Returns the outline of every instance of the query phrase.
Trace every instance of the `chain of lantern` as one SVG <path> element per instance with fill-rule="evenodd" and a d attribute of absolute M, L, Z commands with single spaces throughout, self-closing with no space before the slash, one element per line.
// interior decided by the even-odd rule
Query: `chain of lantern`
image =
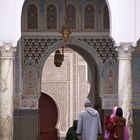
<path fill-rule="evenodd" d="M 55 51 L 54 59 L 54 63 L 56 67 L 60 67 L 61 66 L 63 61 L 64 61 L 64 49 L 66 48 L 67 42 L 68 39 L 71 32 L 70 31 L 70 30 L 67 25 L 67 17 L 68 19 L 67 14 L 67 8 L 66 10 L 67 6 L 66 0 L 64 0 L 64 23 L 62 24 L 64 24 L 62 29 L 60 33 L 61 33 L 64 41 L 64 44 L 62 48 L 62 54 L 59 49 Z"/>
<path fill-rule="evenodd" d="M 69 28 L 67 26 L 67 17 L 68 19 L 67 14 L 67 8 L 66 10 L 67 6 L 67 2 L 68 1 L 64 0 L 64 25 L 61 33 L 63 37 L 64 41 L 64 46 L 62 47 L 62 51 L 63 61 L 64 59 L 64 50 L 66 47 L 68 38 L 69 38 L 70 33 L 71 33 Z"/>

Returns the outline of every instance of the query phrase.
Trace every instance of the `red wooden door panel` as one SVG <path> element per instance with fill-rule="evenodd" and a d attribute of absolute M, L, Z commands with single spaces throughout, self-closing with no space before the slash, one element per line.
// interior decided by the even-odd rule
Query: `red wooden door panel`
<path fill-rule="evenodd" d="M 57 122 L 58 116 L 57 109 L 56 105 L 54 101 L 51 97 L 44 93 L 41 93 L 41 96 L 39 101 L 40 115 L 40 140 L 58 140 L 57 129 L 55 127 Z"/>

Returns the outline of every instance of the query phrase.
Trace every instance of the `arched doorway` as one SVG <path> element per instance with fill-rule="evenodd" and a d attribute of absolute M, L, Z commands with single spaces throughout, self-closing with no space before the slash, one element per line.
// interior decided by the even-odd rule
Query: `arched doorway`
<path fill-rule="evenodd" d="M 84 105 L 84 102 L 87 97 L 88 96 L 93 103 L 94 103 L 96 108 L 100 111 L 101 107 L 101 102 L 99 102 L 99 70 L 98 65 L 95 61 L 94 58 L 96 54 L 93 56 L 89 53 L 82 49 L 84 45 L 78 46 L 74 46 L 72 43 L 66 51 L 65 49 L 65 59 L 61 67 L 57 68 L 55 67 L 54 62 L 54 53 L 50 54 L 47 58 L 43 66 L 41 84 L 41 91 L 45 92 L 55 100 L 58 106 L 60 115 L 58 128 L 60 133 L 60 138 L 64 139 L 65 135 L 66 134 L 64 134 L 71 125 L 72 120 L 78 118 L 78 114 Z M 88 81 L 90 84 L 90 91 L 86 89 L 86 85 Z M 87 67 L 87 69 L 91 72 L 85 72 Z M 48 55 L 46 51 L 46 56 Z M 91 74 L 87 75 L 85 75 L 89 73 Z M 54 48 L 55 50 L 55 45 Z M 87 78 L 86 80 L 84 79 Z"/>
<path fill-rule="evenodd" d="M 39 120 L 40 124 L 39 122 L 40 138 L 40 140 L 57 140 L 58 138 L 57 129 L 55 128 L 56 126 L 57 121 L 58 117 L 58 114 L 56 105 L 54 101 L 51 97 L 44 93 L 41 93 L 40 99 L 39 102 L 39 107 L 40 111 Z"/>
<path fill-rule="evenodd" d="M 26 27 L 27 22 L 26 21 L 26 17 L 27 13 L 25 13 L 23 17 L 23 22 L 22 22 L 24 26 L 22 26 L 23 32 L 25 31 L 29 32 L 28 35 L 25 32 L 25 39 L 23 35 L 23 42 L 25 42 L 26 43 L 22 46 L 25 48 L 24 53 L 25 57 L 24 61 L 24 65 L 26 65 L 27 66 L 25 70 L 28 71 L 28 67 L 27 62 L 29 62 L 30 67 L 36 70 L 32 71 L 34 78 L 35 79 L 31 78 L 32 81 L 38 81 L 34 84 L 34 92 L 35 93 L 31 92 L 28 94 L 36 95 L 40 95 L 40 85 L 42 69 L 44 65 L 44 63 L 50 54 L 55 50 L 63 46 L 64 44 L 63 40 L 60 39 L 62 38 L 58 35 L 50 37 L 49 32 L 45 35 L 42 34 L 44 30 L 45 29 L 46 29 L 44 22 L 43 23 L 43 24 L 39 21 L 43 21 L 42 20 L 38 20 L 39 22 L 39 25 L 37 29 L 31 29 L 31 30 Z M 86 44 L 84 38 L 88 35 L 86 34 L 88 33 L 84 34 L 84 30 L 82 30 L 83 34 L 81 37 L 81 30 L 77 30 L 75 31 L 80 31 L 78 34 L 78 32 L 73 36 L 71 36 L 67 43 L 68 46 L 80 54 L 87 62 L 91 70 L 91 80 L 90 84 L 92 82 L 89 95 L 90 99 L 94 102 L 97 109 L 101 109 L 101 105 L 100 96 L 98 96 L 102 94 L 102 80 L 101 78 L 102 64 L 96 52 L 90 44 Z M 28 1 L 26 1 L 27 3 L 26 7 L 27 6 L 31 6 L 30 8 L 34 7 L 34 11 L 35 13 L 33 14 L 40 13 L 35 11 L 38 9 L 39 10 L 40 6 L 36 3 L 32 5 L 29 5 Z M 62 88 L 62 90 L 68 87 L 67 86 L 64 85 L 60 86 L 57 84 L 56 88 Z M 72 110 L 72 106 L 69 106 L 67 110 L 67 111 Z M 76 113 L 74 115 L 79 112 L 79 108 L 77 109 L 74 108 Z M 63 123 L 65 124 L 66 124 L 63 120 L 62 122 L 64 122 L 59 125 L 64 126 Z M 96 80 L 96 86 L 93 81 L 95 78 Z M 74 82 L 77 80 L 72 77 L 72 78 Z M 69 126 L 67 125 L 67 126 L 62 128 L 64 128 L 64 130 Z M 42 90 L 41 91 L 49 94 L 49 92 L 46 92 Z M 32 31 L 36 32 L 34 35 Z M 27 83 L 26 78 L 25 79 L 25 83 Z M 59 31 L 57 30 L 53 30 L 57 32 Z M 89 36 L 91 33 L 93 32 L 89 32 Z M 73 98 L 76 100 L 77 102 L 77 98 Z M 63 96 L 63 94 L 59 94 L 62 95 L 59 97 Z M 83 86 L 81 86 L 83 88 L 83 92 L 84 90 Z M 64 113 L 62 113 L 59 115 L 63 114 L 64 116 Z M 58 96 L 58 92 L 53 92 L 57 93 Z M 72 102 L 74 101 L 71 98 Z M 71 120 L 67 122 L 69 123 L 70 122 Z M 35 7 L 36 5 L 37 7 L 36 9 Z M 81 23 L 81 25 L 83 24 L 85 23 Z M 32 83 L 34 82 L 31 82 L 28 84 Z M 30 87 L 30 91 L 32 91 L 31 89 Z M 46 67 L 49 68 L 50 70 L 50 67 Z M 63 107 L 66 107 L 66 103 L 65 106 Z M 43 15 L 42 12 L 41 15 Z M 71 77 L 71 76 L 72 75 L 68 76 Z M 23 89 L 26 90 L 26 88 Z M 73 95 L 75 95 L 74 92 Z M 59 10 L 58 13 L 59 15 Z M 37 32 L 40 31 L 42 32 Z M 27 48 L 29 47 L 30 49 Z M 65 81 L 68 82 L 70 81 Z M 77 84 L 72 84 L 75 85 Z M 28 86 L 31 87 L 33 86 Z M 37 90 L 35 89 L 38 88 Z M 78 101 L 77 104 L 79 103 Z M 57 104 L 60 105 L 62 104 Z"/>

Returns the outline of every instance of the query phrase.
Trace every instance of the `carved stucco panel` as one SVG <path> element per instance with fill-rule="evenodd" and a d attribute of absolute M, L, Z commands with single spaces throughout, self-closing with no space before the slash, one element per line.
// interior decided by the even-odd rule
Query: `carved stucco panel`
<path fill-rule="evenodd" d="M 43 92 L 51 96 L 54 100 L 55 101 L 58 108 L 59 120 L 58 129 L 59 127 L 60 131 L 66 131 L 67 127 L 66 128 L 67 124 L 67 120 L 66 119 L 68 114 L 67 111 L 68 111 L 67 109 L 69 104 L 68 99 L 68 97 L 67 99 L 69 93 L 68 90 L 68 83 L 66 82 L 58 82 L 54 83 L 48 82 L 47 83 L 43 83 L 42 86 L 42 92 Z"/>
<path fill-rule="evenodd" d="M 29 64 L 27 65 L 26 65 L 24 70 L 23 73 L 23 94 L 26 95 L 35 95 L 39 94 L 39 86 L 38 88 L 39 85 L 37 81 L 39 81 L 38 76 L 37 69 L 35 68 L 30 64 Z"/>
<path fill-rule="evenodd" d="M 104 108 L 108 109 L 118 105 L 118 88 L 117 90 L 118 84 L 118 63 L 113 63 L 115 62 L 111 59 L 109 59 L 109 60 L 106 64 L 105 63 L 103 67 L 102 78 L 104 82 L 103 83 L 104 95 L 102 103 L 103 107 Z"/>
<path fill-rule="evenodd" d="M 42 81 L 47 81 L 45 80 L 53 82 L 51 81 L 67 81 L 68 79 L 68 70 L 69 72 L 68 65 L 69 65 L 67 60 L 63 61 L 63 62 L 62 66 L 57 68 L 58 67 L 55 67 L 54 63 L 54 59 L 52 55 L 46 62 L 43 68 L 42 77 Z"/>
<path fill-rule="evenodd" d="M 87 97 L 89 93 L 88 92 L 88 83 L 86 77 L 86 63 L 81 63 L 80 65 L 79 63 L 78 70 L 78 78 L 79 92 L 78 91 L 79 95 L 79 110 L 77 111 L 81 112 L 79 111 L 84 108 L 84 104 L 85 100 Z"/>

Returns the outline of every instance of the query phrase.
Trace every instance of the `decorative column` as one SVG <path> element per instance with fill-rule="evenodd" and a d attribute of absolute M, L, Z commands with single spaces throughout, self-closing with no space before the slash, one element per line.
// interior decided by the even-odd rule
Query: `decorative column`
<path fill-rule="evenodd" d="M 128 128 L 129 134 L 129 140 L 133 140 L 133 123 L 132 118 L 133 120 L 132 109 L 132 82 L 131 67 L 132 51 L 133 49 L 131 44 L 129 43 L 123 43 L 117 48 L 118 54 L 119 65 L 119 69 L 118 86 L 118 92 L 119 106 L 122 107 L 124 116 L 125 117 L 127 121 L 126 124 Z"/>
<path fill-rule="evenodd" d="M 4 44 L 0 49 L 1 50 L 0 61 L 0 140 L 13 140 L 13 63 L 14 53 L 15 49 L 10 45 L 12 44 Z"/>

